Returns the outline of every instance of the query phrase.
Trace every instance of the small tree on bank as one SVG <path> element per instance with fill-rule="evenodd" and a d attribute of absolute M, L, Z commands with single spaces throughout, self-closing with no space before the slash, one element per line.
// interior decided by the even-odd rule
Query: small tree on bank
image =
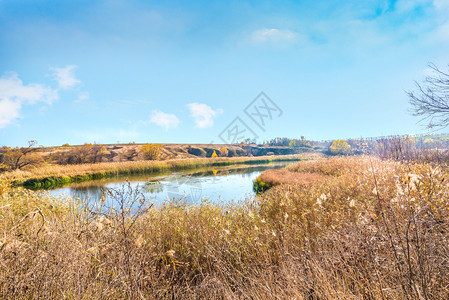
<path fill-rule="evenodd" d="M 37 141 L 33 140 L 28 142 L 28 146 L 20 148 L 19 147 L 13 148 L 5 148 L 6 152 L 0 155 L 0 168 L 3 168 L 5 170 L 14 170 L 21 169 L 27 167 L 36 166 L 43 163 L 43 159 L 39 154 L 35 153 L 37 149 L 36 148 Z"/>
<path fill-rule="evenodd" d="M 344 155 L 349 154 L 351 146 L 345 141 L 343 140 L 335 140 L 330 147 L 330 152 L 334 155 Z"/>

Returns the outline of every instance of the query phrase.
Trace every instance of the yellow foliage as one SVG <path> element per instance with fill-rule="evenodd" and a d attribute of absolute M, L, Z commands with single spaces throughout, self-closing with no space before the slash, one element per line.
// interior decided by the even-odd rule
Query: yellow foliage
<path fill-rule="evenodd" d="M 211 156 L 213 158 L 218 157 L 218 154 L 217 156 L 215 149 L 213 153 Z"/>
<path fill-rule="evenodd" d="M 5 181 L 0 181 L 0 196 L 4 194 L 9 191 L 10 188 L 12 183 L 12 179 L 9 179 Z"/>
<path fill-rule="evenodd" d="M 350 150 L 351 147 L 350 146 L 346 141 L 342 140 L 335 140 L 330 147 L 330 149 L 331 153 L 337 155 L 348 154 Z"/>
<path fill-rule="evenodd" d="M 434 140 L 430 138 L 426 138 L 423 143 L 424 143 L 425 146 L 432 146 L 434 144 Z"/>
<path fill-rule="evenodd" d="M 162 144 L 145 144 L 142 148 L 141 150 L 145 159 L 150 160 L 158 160 L 160 156 L 162 149 Z"/>
<path fill-rule="evenodd" d="M 222 157 L 227 157 L 229 152 L 227 148 L 225 147 L 224 147 L 220 149 L 220 153 Z"/>

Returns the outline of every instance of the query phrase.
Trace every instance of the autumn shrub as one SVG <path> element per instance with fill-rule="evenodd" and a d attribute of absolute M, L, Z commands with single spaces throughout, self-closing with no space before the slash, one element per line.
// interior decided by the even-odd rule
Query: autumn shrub
<path fill-rule="evenodd" d="M 219 157 L 218 156 L 215 150 L 214 150 L 212 154 L 211 155 L 212 159 L 213 158 Z"/>
<path fill-rule="evenodd" d="M 2 196 L 2 195 L 7 193 L 10 189 L 11 187 L 12 179 L 8 179 L 10 180 L 6 180 L 0 181 L 0 196 Z"/>
<path fill-rule="evenodd" d="M 228 157 L 229 153 L 229 151 L 226 147 L 222 147 L 220 150 L 220 156 L 223 157 Z"/>
<path fill-rule="evenodd" d="M 336 155 L 345 155 L 350 153 L 350 146 L 346 141 L 342 140 L 334 140 L 332 144 L 329 149 L 331 154 Z"/>
<path fill-rule="evenodd" d="M 143 155 L 144 159 L 149 160 L 157 160 L 159 159 L 162 152 L 162 148 L 163 148 L 162 144 L 145 144 L 144 146 L 143 144 L 141 151 Z"/>

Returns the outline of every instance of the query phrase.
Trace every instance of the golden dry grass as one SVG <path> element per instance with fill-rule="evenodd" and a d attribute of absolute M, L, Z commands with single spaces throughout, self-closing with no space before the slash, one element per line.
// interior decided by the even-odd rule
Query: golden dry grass
<path fill-rule="evenodd" d="M 449 231 L 449 190 L 446 170 L 425 164 L 404 164 L 368 158 L 335 158 L 313 162 L 300 163 L 290 170 L 314 170 L 325 178 L 306 185 L 279 185 L 262 194 L 257 201 L 225 206 L 214 205 L 207 202 L 192 207 L 170 204 L 129 215 L 125 201 L 124 209 L 107 210 L 79 205 L 21 189 L 13 189 L 0 196 L 1 239 L 0 252 L 0 298 L 57 298 L 86 299 L 134 298 L 163 299 L 401 299 L 447 299 L 449 295 Z M 125 188 L 114 195 L 120 204 L 121 196 L 139 195 Z"/>
<path fill-rule="evenodd" d="M 259 177 L 262 182 L 272 185 L 279 184 L 290 184 L 288 185 L 309 184 L 314 183 L 325 178 L 325 176 L 317 173 L 303 173 L 293 172 L 286 169 L 278 169 L 276 170 L 268 170 L 263 172 Z"/>
<path fill-rule="evenodd" d="M 314 156 L 310 154 L 301 154 L 297 155 L 273 156 L 249 157 L 217 158 L 176 159 L 161 161 L 137 161 L 115 162 L 106 162 L 91 164 L 65 165 L 60 165 L 48 164 L 28 170 L 17 170 L 9 172 L 0 173 L 0 180 L 13 179 L 20 182 L 30 179 L 40 179 L 50 177 L 63 177 L 61 176 L 71 177 L 89 174 L 96 174 L 105 172 L 129 173 L 148 173 L 169 170 L 184 169 L 193 168 L 211 165 L 215 163 L 236 163 L 251 162 L 260 160 L 293 159 L 307 159 Z"/>

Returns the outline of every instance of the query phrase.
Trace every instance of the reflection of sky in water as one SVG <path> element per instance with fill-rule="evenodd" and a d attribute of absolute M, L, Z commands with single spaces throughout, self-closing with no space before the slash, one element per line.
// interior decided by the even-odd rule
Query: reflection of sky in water
<path fill-rule="evenodd" d="M 254 196 L 253 187 L 253 182 L 260 174 L 264 170 L 283 167 L 285 163 L 281 164 L 272 164 L 260 166 L 249 166 L 243 169 L 220 169 L 212 171 L 189 174 L 175 173 L 171 175 L 164 176 L 157 181 L 135 181 L 130 183 L 132 187 L 139 186 L 142 192 L 153 202 L 160 205 L 166 200 L 173 199 L 191 204 L 200 203 L 203 198 L 207 198 L 211 202 L 215 203 L 222 202 L 236 202 Z M 81 199 L 89 199 L 93 201 L 101 199 L 103 187 L 110 188 L 116 188 L 121 186 L 123 182 L 116 182 L 96 185 L 94 180 L 91 185 L 87 186 L 81 185 L 75 185 L 48 191 L 54 195 L 66 194 Z M 154 179 L 149 176 L 148 179 Z"/>

